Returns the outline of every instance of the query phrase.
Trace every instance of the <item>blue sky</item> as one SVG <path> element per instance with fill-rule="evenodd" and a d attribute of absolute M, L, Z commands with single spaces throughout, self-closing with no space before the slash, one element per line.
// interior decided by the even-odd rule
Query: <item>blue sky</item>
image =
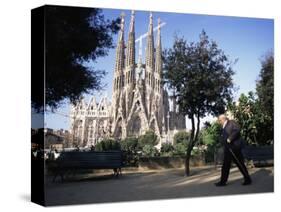
<path fill-rule="evenodd" d="M 274 49 L 274 21 L 270 19 L 244 18 L 238 17 L 216 16 L 188 14 L 159 12 L 153 12 L 154 26 L 156 26 L 158 17 L 167 24 L 161 30 L 163 48 L 168 48 L 172 46 L 175 34 L 182 36 L 188 41 L 198 41 L 199 34 L 204 29 L 211 40 L 215 40 L 220 48 L 233 60 L 238 59 L 238 61 L 233 67 L 236 73 L 233 78 L 235 86 L 239 88 L 236 94 L 237 99 L 241 93 L 246 93 L 255 89 L 255 83 L 258 78 L 260 68 L 260 58 L 267 52 Z M 95 69 L 102 69 L 108 72 L 103 81 L 107 86 L 103 94 L 94 93 L 98 99 L 106 93 L 111 100 L 113 73 L 115 58 L 115 49 L 111 49 L 106 57 L 98 59 L 95 63 L 91 63 Z M 69 118 L 58 114 L 46 114 L 46 120 L 45 127 L 57 129 L 61 128 L 65 129 L 69 129 Z M 141 35 L 147 32 L 148 27 L 149 15 L 149 11 L 136 11 L 135 18 L 136 16 L 135 24 L 136 38 Z M 113 19 L 119 16 L 122 11 L 126 13 L 125 20 L 125 41 L 127 38 L 131 11 L 125 10 L 104 9 L 103 13 L 106 19 Z M 58 113 L 69 114 L 69 104 L 65 104 L 58 109 Z M 114 37 L 114 44 L 116 44 L 117 34 Z M 146 39 L 143 41 L 143 49 L 144 51 Z M 136 57 L 138 52 L 138 48 L 136 48 Z M 86 96 L 87 101 L 90 96 Z M 154 37 L 156 38 L 156 33 Z"/>

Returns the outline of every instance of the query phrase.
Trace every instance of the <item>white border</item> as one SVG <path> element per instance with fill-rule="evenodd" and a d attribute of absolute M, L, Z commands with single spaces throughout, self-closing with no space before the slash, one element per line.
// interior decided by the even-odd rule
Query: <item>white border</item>
<path fill-rule="evenodd" d="M 280 112 L 276 109 L 280 107 L 280 86 L 276 79 L 280 79 L 280 34 L 281 18 L 280 7 L 277 0 L 248 1 L 242 0 L 223 1 L 215 0 L 155 0 L 151 1 L 141 0 L 93 0 L 89 1 L 67 0 L 37 0 L 11 1 L 1 2 L 0 23 L 0 51 L 1 65 L 0 71 L 1 101 L 0 106 L 1 116 L 0 127 L 2 148 L 0 153 L 1 175 L 0 173 L 1 211 L 13 210 L 18 211 L 26 210 L 31 211 L 44 209 L 41 207 L 29 202 L 30 194 L 30 163 L 29 159 L 30 141 L 30 47 L 30 10 L 44 4 L 52 4 L 95 7 L 132 9 L 177 12 L 220 15 L 271 18 L 275 18 L 275 121 L 275 150 L 280 149 L 279 138 L 281 138 L 280 131 L 276 130 L 280 125 Z M 280 157 L 277 152 L 275 156 L 275 194 L 244 195 L 204 198 L 179 199 L 173 200 L 107 204 L 75 206 L 67 207 L 67 211 L 77 211 L 78 207 L 88 211 L 98 210 L 103 211 L 142 211 L 146 210 L 155 211 L 173 211 L 177 210 L 188 211 L 204 211 L 219 210 L 235 211 L 239 210 L 246 211 L 270 211 L 277 207 L 280 196 Z M 56 207 L 51 210 L 60 210 L 65 208 Z"/>

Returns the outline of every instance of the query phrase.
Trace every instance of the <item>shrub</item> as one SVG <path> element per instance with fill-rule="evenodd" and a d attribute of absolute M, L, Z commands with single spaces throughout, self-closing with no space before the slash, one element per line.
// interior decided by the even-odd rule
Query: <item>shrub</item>
<path fill-rule="evenodd" d="M 159 141 L 157 135 L 154 133 L 155 132 L 150 130 L 148 131 L 143 135 L 141 135 L 138 139 L 138 147 L 141 151 L 145 145 L 155 146 L 157 145 Z"/>
<path fill-rule="evenodd" d="M 138 154 L 137 153 L 138 143 L 138 139 L 134 137 L 129 137 L 131 138 L 126 138 L 122 140 L 121 140 L 120 144 L 121 146 L 121 150 L 124 151 L 125 151 L 125 157 L 126 165 L 129 166 L 137 166 L 139 158 Z"/>
<path fill-rule="evenodd" d="M 206 125 L 204 129 L 200 132 L 200 137 L 199 139 L 201 144 L 203 144 L 207 146 L 207 147 L 204 153 L 205 153 L 205 158 L 206 162 L 213 162 L 214 160 L 214 154 L 216 154 L 217 149 L 221 147 L 220 138 L 221 127 L 220 126 L 217 122 L 213 122 L 213 123 Z"/>
<path fill-rule="evenodd" d="M 174 144 L 181 144 L 179 143 L 186 145 L 188 144 L 190 137 L 190 133 L 185 131 L 181 131 L 177 132 L 174 136 Z"/>
<path fill-rule="evenodd" d="M 143 149 L 142 150 L 143 156 L 152 157 L 154 157 L 158 155 L 158 151 L 157 148 L 153 147 L 155 146 L 149 145 L 144 145 Z"/>
<path fill-rule="evenodd" d="M 191 152 L 191 156 L 197 156 L 201 154 L 202 153 L 198 147 L 194 147 Z"/>
<path fill-rule="evenodd" d="M 177 143 L 179 144 L 175 144 L 174 147 L 173 155 L 178 156 L 185 156 L 186 154 L 186 152 L 187 146 L 182 143 Z"/>
<path fill-rule="evenodd" d="M 107 139 L 103 140 L 96 144 L 95 149 L 97 151 L 104 151 L 117 150 L 121 150 L 120 143 L 112 139 Z"/>
<path fill-rule="evenodd" d="M 126 138 L 122 140 L 121 139 L 120 146 L 121 144 L 121 148 L 123 151 L 132 152 L 136 152 L 137 150 L 138 143 L 138 139 L 134 137 L 129 137 L 131 138 Z"/>
<path fill-rule="evenodd" d="M 174 149 L 173 145 L 170 143 L 163 143 L 161 147 L 161 155 L 164 156 L 172 156 Z"/>

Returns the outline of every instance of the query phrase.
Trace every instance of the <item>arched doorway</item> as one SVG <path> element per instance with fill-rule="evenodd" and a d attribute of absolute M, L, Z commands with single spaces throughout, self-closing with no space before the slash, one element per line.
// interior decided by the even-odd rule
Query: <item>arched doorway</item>
<path fill-rule="evenodd" d="M 135 115 L 130 122 L 129 130 L 128 135 L 130 136 L 139 137 L 137 136 L 141 135 L 141 120 L 139 116 L 140 115 Z"/>

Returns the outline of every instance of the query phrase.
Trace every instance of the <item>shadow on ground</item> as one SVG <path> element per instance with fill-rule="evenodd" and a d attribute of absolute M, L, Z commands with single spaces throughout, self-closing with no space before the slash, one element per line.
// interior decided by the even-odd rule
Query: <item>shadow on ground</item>
<path fill-rule="evenodd" d="M 125 173 L 119 178 L 115 178 L 111 175 L 97 176 L 93 176 L 78 180 L 74 179 L 68 181 L 64 183 L 57 182 L 46 187 L 46 205 L 53 205 L 77 204 L 96 203 L 102 203 L 126 201 L 154 200 L 175 198 L 198 197 L 202 197 L 222 195 L 244 194 L 255 193 L 273 192 L 273 167 L 265 168 L 254 168 L 249 170 L 254 183 L 249 186 L 241 186 L 243 180 L 241 175 L 237 168 L 231 170 L 228 186 L 224 187 L 215 187 L 214 183 L 219 180 L 220 170 L 208 167 L 192 169 L 192 175 L 186 178 L 182 169 L 173 169 L 147 172 Z"/>

